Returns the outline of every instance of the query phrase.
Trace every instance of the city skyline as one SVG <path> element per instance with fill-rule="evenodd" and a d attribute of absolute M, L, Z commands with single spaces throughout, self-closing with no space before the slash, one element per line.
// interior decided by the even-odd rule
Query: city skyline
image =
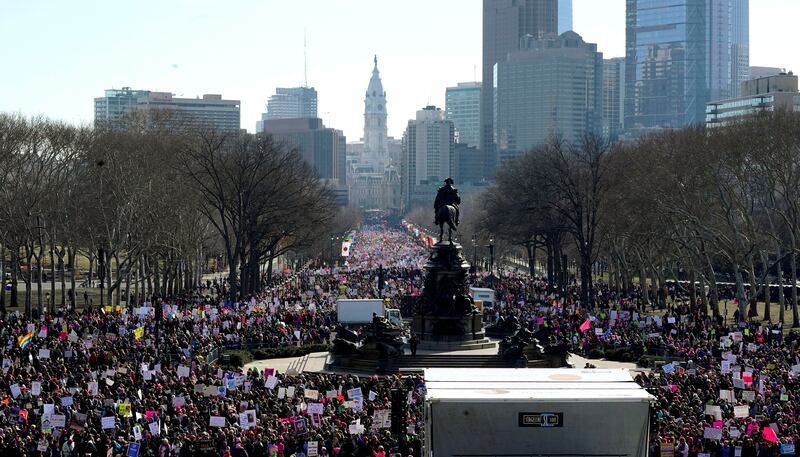
<path fill-rule="evenodd" d="M 220 8 L 210 2 L 172 2 L 159 6 L 157 16 L 146 2 L 135 10 L 124 9 L 124 5 L 112 5 L 101 11 L 91 2 L 70 3 L 46 2 L 34 6 L 21 2 L 0 5 L 0 41 L 4 42 L 3 67 L 16 70 L 0 73 L 0 111 L 45 116 L 73 123 L 92 124 L 93 100 L 108 89 L 128 86 L 136 89 L 173 92 L 176 97 L 194 98 L 207 93 L 223 94 L 225 98 L 241 100 L 241 127 L 252 132 L 275 88 L 300 86 L 305 82 L 303 36 L 307 43 L 307 83 L 319 91 L 319 115 L 327 126 L 342 130 L 350 141 L 359 140 L 363 131 L 363 91 L 377 53 L 389 106 L 388 135 L 398 138 L 417 111 L 429 103 L 444 108 L 445 89 L 460 82 L 480 80 L 482 0 L 451 2 L 405 2 L 402 7 L 389 4 L 377 10 L 367 0 L 335 5 L 320 1 L 276 2 L 240 2 L 234 7 Z M 791 43 L 791 21 L 800 11 L 800 3 L 792 0 L 760 0 L 750 5 L 750 58 L 752 66 L 776 66 L 800 72 L 800 56 L 781 54 L 786 48 L 774 43 Z M 595 43 L 606 58 L 625 56 L 625 0 L 573 0 L 574 28 L 588 43 Z M 126 21 L 102 22 L 105 16 L 122 17 Z M 346 17 L 344 21 L 329 21 L 334 14 Z M 457 13 L 459 21 L 440 20 Z M 48 31 L 31 35 L 26 30 Z M 291 18 L 272 22 L 274 17 Z"/>

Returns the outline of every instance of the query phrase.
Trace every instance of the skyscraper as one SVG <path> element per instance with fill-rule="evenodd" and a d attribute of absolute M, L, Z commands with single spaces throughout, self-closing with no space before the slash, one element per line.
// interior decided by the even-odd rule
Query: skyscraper
<path fill-rule="evenodd" d="M 454 87 L 448 87 L 446 90 L 446 104 L 445 109 L 447 119 L 452 121 L 455 127 L 456 143 L 478 147 L 480 139 L 480 111 L 482 82 L 466 82 L 459 83 Z"/>
<path fill-rule="evenodd" d="M 586 43 L 577 33 L 570 31 L 559 36 L 554 34 L 540 39 L 526 38 L 522 40 L 523 49 L 509 53 L 506 59 L 497 63 L 495 67 L 495 136 L 498 159 L 502 162 L 519 154 L 545 143 L 551 136 L 558 135 L 567 141 L 577 143 L 586 133 L 599 133 L 601 128 L 603 60 L 595 44 Z"/>
<path fill-rule="evenodd" d="M 572 0 L 558 0 L 558 34 L 573 30 L 573 9 Z"/>
<path fill-rule="evenodd" d="M 435 196 L 437 187 L 447 178 L 451 176 L 453 169 L 454 139 L 454 126 L 452 122 L 446 119 L 445 114 L 441 109 L 434 106 L 427 106 L 421 110 L 417 111 L 415 119 L 409 121 L 403 139 L 403 154 L 401 162 L 401 192 L 404 208 L 407 210 L 415 206 L 429 206 Z"/>
<path fill-rule="evenodd" d="M 484 174 L 488 180 L 494 176 L 495 159 L 493 118 L 494 96 L 494 66 L 497 62 L 505 59 L 508 53 L 519 49 L 520 40 L 525 34 L 537 37 L 558 32 L 558 0 L 483 0 L 483 45 L 481 111 L 481 150 L 484 156 Z"/>
<path fill-rule="evenodd" d="M 267 112 L 263 113 L 261 121 L 257 121 L 256 132 L 263 132 L 263 122 L 267 120 L 282 119 L 295 119 L 299 118 L 312 119 L 317 118 L 317 91 L 312 87 L 297 87 L 295 88 L 276 88 L 276 93 L 270 97 L 267 103 Z"/>
<path fill-rule="evenodd" d="M 612 141 L 616 140 L 624 130 L 624 110 L 625 88 L 625 58 L 621 58 L 604 59 L 603 76 L 603 102 L 602 133 L 604 137 Z"/>
<path fill-rule="evenodd" d="M 659 127 L 673 128 L 703 122 L 705 115 L 705 103 L 714 98 L 738 94 L 738 85 L 749 76 L 749 0 L 627 0 L 626 49 L 626 129 L 635 130 Z"/>
<path fill-rule="evenodd" d="M 749 0 L 710 0 L 709 8 L 710 50 L 709 54 L 711 99 L 715 100 L 738 96 L 741 83 L 749 79 Z"/>
<path fill-rule="evenodd" d="M 137 111 L 145 113 L 151 113 L 159 110 L 170 111 L 180 117 L 180 124 L 195 127 L 208 127 L 223 131 L 236 131 L 240 129 L 240 100 L 223 100 L 220 94 L 205 94 L 200 98 L 175 98 L 171 92 L 157 92 L 146 90 L 133 90 L 128 87 L 119 90 L 106 90 L 104 97 L 95 98 L 95 124 L 113 125 L 120 122 L 125 115 Z"/>
<path fill-rule="evenodd" d="M 346 188 L 346 139 L 342 131 L 325 127 L 321 119 L 315 118 L 293 118 L 291 119 L 279 119 L 265 120 L 263 124 L 263 132 L 273 135 L 275 139 L 296 146 L 302 156 L 314 169 L 319 177 L 332 183 L 340 189 Z"/>
<path fill-rule="evenodd" d="M 736 97 L 740 95 L 741 87 L 742 83 L 752 78 L 749 71 L 750 67 L 749 44 L 749 0 L 730 0 L 732 14 L 731 15 L 732 40 L 731 45 L 732 85 L 731 96 Z"/>

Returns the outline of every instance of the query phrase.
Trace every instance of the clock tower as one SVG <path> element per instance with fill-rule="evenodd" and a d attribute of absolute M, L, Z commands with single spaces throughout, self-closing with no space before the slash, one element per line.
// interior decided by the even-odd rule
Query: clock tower
<path fill-rule="evenodd" d="M 387 129 L 386 122 L 387 118 L 386 99 L 386 94 L 383 88 L 377 64 L 377 56 L 375 56 L 372 74 L 365 97 L 364 126 L 364 162 L 373 166 L 375 172 L 382 173 L 388 164 L 387 143 Z"/>

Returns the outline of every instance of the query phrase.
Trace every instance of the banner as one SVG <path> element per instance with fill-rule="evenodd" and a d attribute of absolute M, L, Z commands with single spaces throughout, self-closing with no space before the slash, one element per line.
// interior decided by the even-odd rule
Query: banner
<path fill-rule="evenodd" d="M 348 241 L 343 241 L 342 243 L 341 252 L 341 256 L 344 257 L 349 257 L 351 243 Z"/>

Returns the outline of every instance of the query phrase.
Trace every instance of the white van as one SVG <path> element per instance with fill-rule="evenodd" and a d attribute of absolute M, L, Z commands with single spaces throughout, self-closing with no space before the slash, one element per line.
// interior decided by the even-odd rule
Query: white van
<path fill-rule="evenodd" d="M 495 293 L 492 289 L 484 288 L 480 288 L 470 287 L 470 295 L 475 303 L 482 302 L 483 309 L 492 309 L 495 305 Z"/>

